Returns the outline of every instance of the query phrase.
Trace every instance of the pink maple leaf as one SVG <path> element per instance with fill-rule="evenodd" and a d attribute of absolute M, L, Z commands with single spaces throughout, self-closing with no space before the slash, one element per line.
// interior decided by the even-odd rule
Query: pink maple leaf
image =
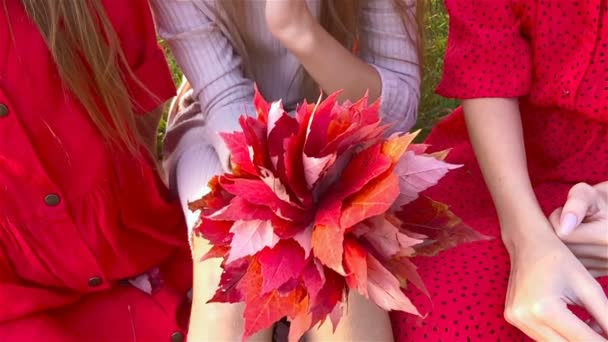
<path fill-rule="evenodd" d="M 270 221 L 254 220 L 252 221 L 236 221 L 230 231 L 233 235 L 230 251 L 226 262 L 228 263 L 246 256 L 254 255 L 266 247 L 274 247 L 280 239 L 274 232 Z"/>

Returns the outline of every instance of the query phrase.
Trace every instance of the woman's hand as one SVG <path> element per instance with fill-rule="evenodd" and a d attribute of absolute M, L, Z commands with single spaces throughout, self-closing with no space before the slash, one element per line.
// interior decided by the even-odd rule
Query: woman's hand
<path fill-rule="evenodd" d="M 556 209 L 550 216 L 550 220 L 557 234 L 584 266 L 596 277 L 608 275 L 608 181 L 592 186 L 583 182 L 573 186 L 563 207 Z"/>
<path fill-rule="evenodd" d="M 265 13 L 267 26 L 271 33 L 280 40 L 289 39 L 298 39 L 316 23 L 307 5 L 305 0 L 266 0 Z"/>
<path fill-rule="evenodd" d="M 608 300 L 599 284 L 565 245 L 553 232 L 550 227 L 543 227 L 534 236 L 514 241 L 510 248 L 511 262 L 511 270 L 506 302 L 505 317 L 507 321 L 521 330 L 529 336 L 539 341 L 606 341 L 600 334 L 608 331 Z M 581 320 L 567 308 L 568 304 L 582 306 L 591 314 L 595 321 L 593 328 Z M 539 222 L 529 222 L 526 226 L 530 227 Z M 542 224 L 549 226 L 546 218 Z"/>

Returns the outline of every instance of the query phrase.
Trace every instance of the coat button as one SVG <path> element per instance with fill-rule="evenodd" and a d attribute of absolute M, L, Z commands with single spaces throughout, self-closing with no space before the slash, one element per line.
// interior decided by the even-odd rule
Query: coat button
<path fill-rule="evenodd" d="M 57 206 L 61 201 L 60 197 L 56 194 L 49 194 L 45 196 L 44 201 L 48 206 Z"/>
<path fill-rule="evenodd" d="M 100 277 L 94 276 L 96 277 L 91 277 L 88 282 L 88 285 L 91 287 L 96 287 L 100 286 L 103 282 L 103 279 Z"/>
<path fill-rule="evenodd" d="M 8 116 L 9 112 L 9 111 L 8 107 L 4 104 L 0 104 L 0 117 L 4 117 Z"/>
<path fill-rule="evenodd" d="M 174 332 L 171 336 L 171 342 L 183 342 L 184 340 L 184 334 L 180 332 Z"/>

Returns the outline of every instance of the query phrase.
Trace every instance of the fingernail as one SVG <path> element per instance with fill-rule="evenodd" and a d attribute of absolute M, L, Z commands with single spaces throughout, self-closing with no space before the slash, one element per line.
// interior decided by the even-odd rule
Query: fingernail
<path fill-rule="evenodd" d="M 570 213 L 566 213 L 562 218 L 560 225 L 560 234 L 565 236 L 569 234 L 574 230 L 578 223 L 578 219 L 575 214 Z"/>

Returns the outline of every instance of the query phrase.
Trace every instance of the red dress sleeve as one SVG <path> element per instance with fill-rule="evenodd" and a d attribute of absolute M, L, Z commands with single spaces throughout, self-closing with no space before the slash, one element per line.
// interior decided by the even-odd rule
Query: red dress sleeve
<path fill-rule="evenodd" d="M 126 76 L 127 85 L 133 100 L 137 113 L 144 114 L 153 110 L 175 95 L 175 85 L 162 49 L 158 43 L 153 17 L 148 1 L 144 0 L 105 0 L 105 5 L 120 40 L 126 58 L 130 67 L 139 81 L 135 81 L 132 77 Z M 117 8 L 121 9 L 120 13 L 116 13 Z M 145 86 L 145 88 L 141 87 L 139 82 Z"/>
<path fill-rule="evenodd" d="M 445 2 L 450 18 L 448 45 L 446 50 L 442 80 L 436 92 L 445 97 L 464 99 L 491 97 L 520 97 L 528 94 L 531 85 L 532 71 L 532 55 L 529 43 L 522 35 L 520 29 L 520 19 L 511 0 L 446 0 Z"/>

